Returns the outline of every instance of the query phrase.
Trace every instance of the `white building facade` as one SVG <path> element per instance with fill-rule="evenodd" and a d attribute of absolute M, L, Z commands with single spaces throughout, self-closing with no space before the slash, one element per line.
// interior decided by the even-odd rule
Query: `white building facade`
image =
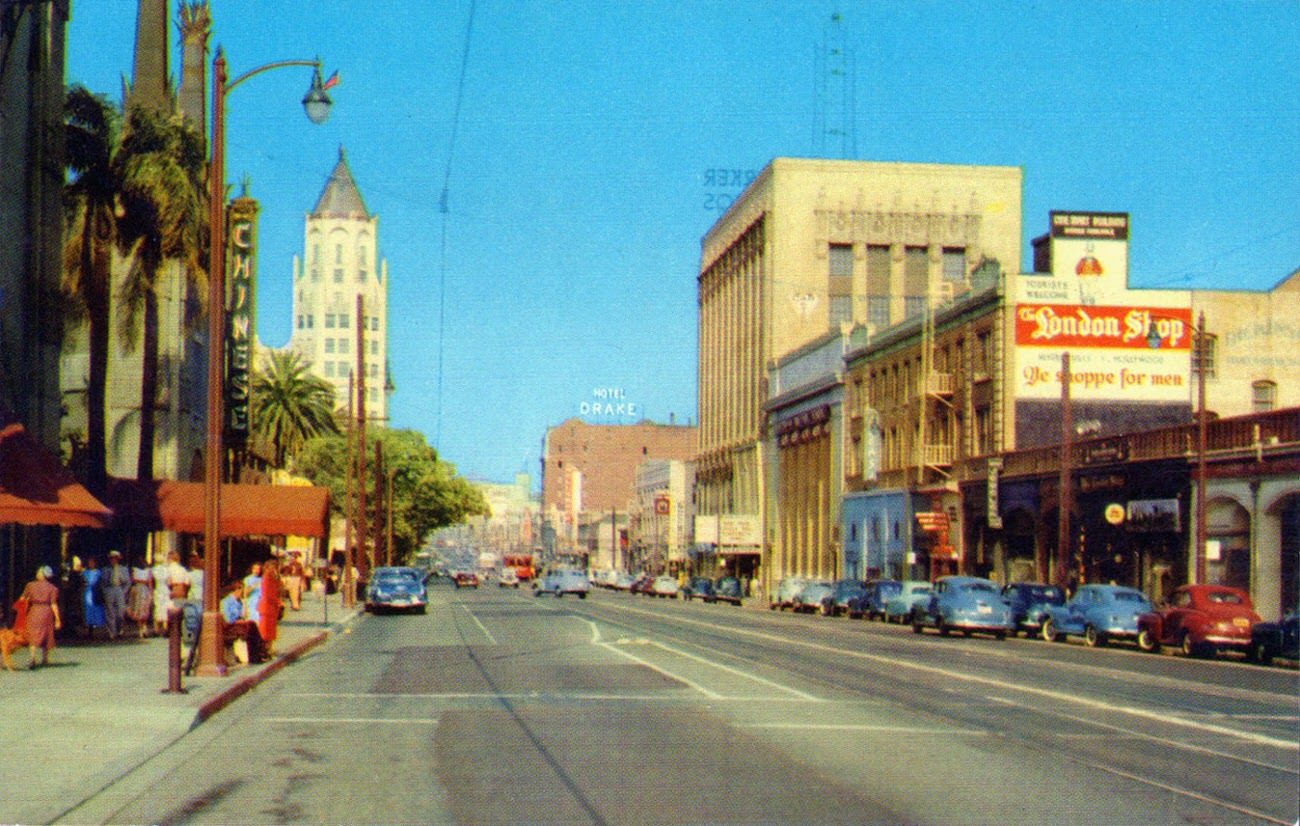
<path fill-rule="evenodd" d="M 313 372 L 334 386 L 337 408 L 348 406 L 350 377 L 355 377 L 358 389 L 364 380 L 367 420 L 387 420 L 386 387 L 390 387 L 387 365 L 387 262 L 378 256 L 378 217 L 368 211 L 349 168 L 343 148 L 314 209 L 306 215 L 304 253 L 293 261 L 293 331 L 290 345 L 310 361 Z"/>

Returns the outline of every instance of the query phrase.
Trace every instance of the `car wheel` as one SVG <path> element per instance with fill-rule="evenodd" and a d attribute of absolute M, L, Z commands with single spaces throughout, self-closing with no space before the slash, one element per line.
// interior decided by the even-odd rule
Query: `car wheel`
<path fill-rule="evenodd" d="M 1179 647 L 1184 655 L 1190 657 L 1199 657 L 1202 651 L 1201 647 L 1193 641 L 1189 632 L 1183 631 L 1179 639 Z"/>
<path fill-rule="evenodd" d="M 1090 647 L 1103 647 L 1106 643 L 1106 637 L 1094 627 L 1090 625 L 1085 628 L 1084 636 L 1086 645 Z"/>
<path fill-rule="evenodd" d="M 922 624 L 918 618 L 915 615 L 912 620 L 912 628 L 913 632 L 917 634 L 921 634 L 923 630 Z"/>
<path fill-rule="evenodd" d="M 1260 640 L 1252 643 L 1248 651 L 1248 658 L 1255 662 L 1264 665 L 1270 664 L 1272 659 L 1272 655 L 1267 645 L 1264 641 Z"/>
<path fill-rule="evenodd" d="M 948 636 L 950 632 L 950 628 L 946 625 L 942 615 L 936 620 L 936 628 L 940 636 Z"/>
<path fill-rule="evenodd" d="M 994 635 L 997 640 L 1005 640 L 1007 636 L 1007 632 L 1003 630 L 998 630 Z"/>
<path fill-rule="evenodd" d="M 1063 637 L 1057 632 L 1054 621 L 1049 618 L 1043 622 L 1041 635 L 1044 640 L 1050 642 L 1057 642 L 1062 641 Z"/>
<path fill-rule="evenodd" d="M 1149 628 L 1144 628 L 1139 631 L 1137 639 L 1137 644 L 1140 650 L 1149 653 L 1159 653 L 1161 647 L 1160 643 L 1154 636 Z"/>
<path fill-rule="evenodd" d="M 820 612 L 823 617 L 827 617 L 832 616 L 833 612 L 829 605 L 823 603 L 821 606 Z"/>
<path fill-rule="evenodd" d="M 587 597 L 587 593 L 585 592 L 580 592 L 578 595 L 580 599 L 586 599 Z"/>

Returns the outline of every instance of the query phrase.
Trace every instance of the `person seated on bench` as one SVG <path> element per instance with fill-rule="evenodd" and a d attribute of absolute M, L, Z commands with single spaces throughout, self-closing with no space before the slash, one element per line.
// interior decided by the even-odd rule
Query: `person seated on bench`
<path fill-rule="evenodd" d="M 230 586 L 228 595 L 221 601 L 221 610 L 226 623 L 224 638 L 227 644 L 238 640 L 244 642 L 246 649 L 244 656 L 236 649 L 236 657 L 242 661 L 256 663 L 266 660 L 265 648 L 257 623 L 243 618 L 244 610 L 243 600 L 244 586 L 243 581 L 237 581 Z"/>

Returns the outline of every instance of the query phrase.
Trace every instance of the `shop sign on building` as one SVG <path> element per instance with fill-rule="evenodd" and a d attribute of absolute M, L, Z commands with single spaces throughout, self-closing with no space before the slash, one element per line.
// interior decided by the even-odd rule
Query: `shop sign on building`
<path fill-rule="evenodd" d="M 227 333 L 225 403 L 226 415 L 225 440 L 235 446 L 242 445 L 248 438 L 251 372 L 253 357 L 253 331 L 255 320 L 255 274 L 257 201 L 241 197 L 232 202 L 229 214 L 229 233 L 230 243 L 227 278 Z"/>
<path fill-rule="evenodd" d="M 1071 398 L 1094 401 L 1189 402 L 1191 395 L 1191 359 L 1193 326 L 1189 292 L 1180 290 L 1132 290 L 1128 288 L 1127 257 L 1128 215 L 1121 213 L 1055 212 L 1051 213 L 1051 273 L 1015 277 L 1014 299 L 1015 383 L 1017 399 L 1056 399 L 1062 394 L 1061 354 L 1071 353 Z"/>

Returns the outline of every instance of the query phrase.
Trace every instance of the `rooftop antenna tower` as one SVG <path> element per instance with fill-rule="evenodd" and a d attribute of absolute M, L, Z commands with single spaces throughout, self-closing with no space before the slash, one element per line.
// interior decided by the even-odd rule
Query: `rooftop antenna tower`
<path fill-rule="evenodd" d="M 823 28 L 821 40 L 815 52 L 816 88 L 814 122 L 814 144 L 816 152 L 824 157 L 853 158 L 857 157 L 856 134 L 856 77 L 854 56 L 847 43 L 842 16 L 839 12 L 834 12 Z"/>

